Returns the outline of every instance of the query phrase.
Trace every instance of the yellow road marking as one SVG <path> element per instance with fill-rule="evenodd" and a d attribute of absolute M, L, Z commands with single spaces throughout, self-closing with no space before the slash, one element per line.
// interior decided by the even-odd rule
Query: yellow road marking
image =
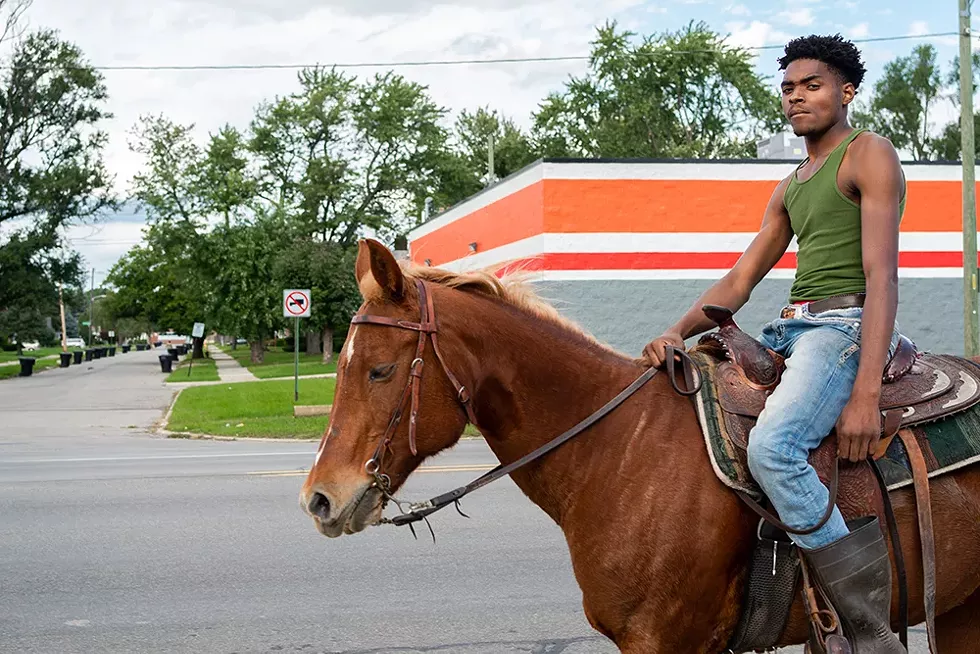
<path fill-rule="evenodd" d="M 484 464 L 461 464 L 457 465 L 431 466 L 422 466 L 415 471 L 421 473 L 475 472 L 492 470 L 496 465 Z M 245 474 L 256 476 L 304 476 L 308 474 L 309 470 L 271 470 L 269 471 L 254 471 Z"/>

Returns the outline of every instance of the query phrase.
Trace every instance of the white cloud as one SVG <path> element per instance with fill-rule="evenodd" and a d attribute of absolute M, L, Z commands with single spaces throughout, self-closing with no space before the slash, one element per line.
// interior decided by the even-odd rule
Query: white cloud
<path fill-rule="evenodd" d="M 724 12 L 733 16 L 750 16 L 751 14 L 750 10 L 743 4 L 734 4 L 727 6 L 724 10 Z"/>
<path fill-rule="evenodd" d="M 815 21 L 811 8 L 800 8 L 802 9 L 788 10 L 779 13 L 779 17 L 784 21 L 795 26 L 809 26 Z"/>
<path fill-rule="evenodd" d="M 156 0 L 152 12 L 129 0 L 35 0 L 29 15 L 32 25 L 58 29 L 63 37 L 79 45 L 90 61 L 99 65 L 216 64 L 298 64 L 408 61 L 413 60 L 586 54 L 597 24 L 643 5 L 642 0 L 547 0 L 529 5 L 519 0 L 457 0 L 436 5 L 420 0 L 346 0 L 328 3 L 300 0 L 282 3 L 277 0 Z M 116 117 L 106 125 L 111 133 L 106 162 L 123 192 L 142 161 L 127 149 L 127 132 L 143 113 L 161 113 L 181 123 L 194 123 L 201 139 L 226 122 L 245 128 L 259 102 L 298 89 L 295 69 L 269 70 L 106 71 L 109 99 L 108 108 Z M 549 91 L 560 87 L 569 74 L 584 71 L 584 61 L 527 64 L 439 66 L 395 69 L 399 73 L 428 86 L 434 100 L 453 111 L 490 103 L 526 125 L 529 113 Z M 368 77 L 384 68 L 361 68 L 350 71 Z"/>
<path fill-rule="evenodd" d="M 771 24 L 760 21 L 752 21 L 751 23 L 739 22 L 733 22 L 725 24 L 725 29 L 729 36 L 726 40 L 730 44 L 748 48 L 757 48 L 762 46 L 785 42 L 792 38 L 789 34 L 775 29 Z"/>
<path fill-rule="evenodd" d="M 923 21 L 913 21 L 910 25 L 908 34 L 913 35 L 924 35 L 930 33 L 930 30 L 927 22 Z"/>
<path fill-rule="evenodd" d="M 860 23 L 847 30 L 847 34 L 850 38 L 857 39 L 869 37 L 870 32 L 868 23 Z"/>

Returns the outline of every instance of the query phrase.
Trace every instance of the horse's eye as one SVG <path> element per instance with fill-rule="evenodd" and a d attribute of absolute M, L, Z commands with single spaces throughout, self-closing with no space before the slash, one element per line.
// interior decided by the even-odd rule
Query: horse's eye
<path fill-rule="evenodd" d="M 374 382 L 387 380 L 392 376 L 396 368 L 396 364 L 387 364 L 378 366 L 372 369 L 369 374 L 369 381 Z"/>

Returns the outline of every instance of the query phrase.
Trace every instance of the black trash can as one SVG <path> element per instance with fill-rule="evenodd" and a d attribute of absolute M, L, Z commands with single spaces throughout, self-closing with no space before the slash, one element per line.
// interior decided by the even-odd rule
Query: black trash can
<path fill-rule="evenodd" d="M 86 349 L 84 353 L 85 355 L 85 361 L 88 362 L 92 361 L 94 357 L 94 350 L 90 348 L 91 349 Z"/>
<path fill-rule="evenodd" d="M 167 351 L 169 356 L 175 361 L 178 359 L 179 353 L 178 349 L 176 348 L 168 348 Z"/>
<path fill-rule="evenodd" d="M 71 362 L 72 356 L 72 352 L 61 352 L 60 355 L 60 367 L 65 368 L 69 367 Z"/>
<path fill-rule="evenodd" d="M 101 357 L 105 358 L 106 357 L 108 356 L 108 348 L 106 347 L 102 347 L 100 348 L 101 352 Z"/>
<path fill-rule="evenodd" d="M 72 353 L 73 359 L 74 364 L 81 364 L 84 352 L 80 350 L 77 350 Z"/>
<path fill-rule="evenodd" d="M 172 372 L 172 368 L 173 360 L 169 354 L 165 355 L 159 355 L 159 359 L 161 367 L 162 373 L 168 373 Z"/>
<path fill-rule="evenodd" d="M 108 348 L 108 356 L 110 357 L 114 357 L 116 353 L 116 348 L 117 347 L 113 346 Z"/>
<path fill-rule="evenodd" d="M 102 356 L 102 348 L 93 348 L 93 358 L 97 360 L 101 358 Z"/>
<path fill-rule="evenodd" d="M 19 361 L 21 366 L 21 370 L 19 376 L 26 377 L 32 375 L 34 366 L 36 359 L 32 357 L 19 357 Z"/>
<path fill-rule="evenodd" d="M 129 352 L 131 346 L 127 344 L 125 344 L 121 346 L 122 354 L 125 354 Z"/>
<path fill-rule="evenodd" d="M 176 346 L 177 352 L 179 356 L 183 356 L 186 355 L 187 351 L 187 346 L 182 344 Z"/>

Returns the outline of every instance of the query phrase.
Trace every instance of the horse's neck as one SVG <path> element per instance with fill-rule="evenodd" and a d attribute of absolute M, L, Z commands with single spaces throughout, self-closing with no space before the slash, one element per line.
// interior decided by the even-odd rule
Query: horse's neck
<path fill-rule="evenodd" d="M 489 445 L 503 464 L 511 463 L 561 434 L 592 414 L 637 378 L 644 370 L 637 364 L 595 345 L 565 329 L 515 311 L 502 310 L 482 317 L 483 324 L 489 326 L 485 335 L 466 338 L 466 347 L 479 363 L 473 395 L 476 417 Z M 653 422 L 648 393 L 642 392 L 607 417 L 567 443 L 512 474 L 512 478 L 528 496 L 557 522 L 581 489 L 585 488 L 592 459 L 598 451 L 618 451 L 637 429 L 649 429 Z"/>

